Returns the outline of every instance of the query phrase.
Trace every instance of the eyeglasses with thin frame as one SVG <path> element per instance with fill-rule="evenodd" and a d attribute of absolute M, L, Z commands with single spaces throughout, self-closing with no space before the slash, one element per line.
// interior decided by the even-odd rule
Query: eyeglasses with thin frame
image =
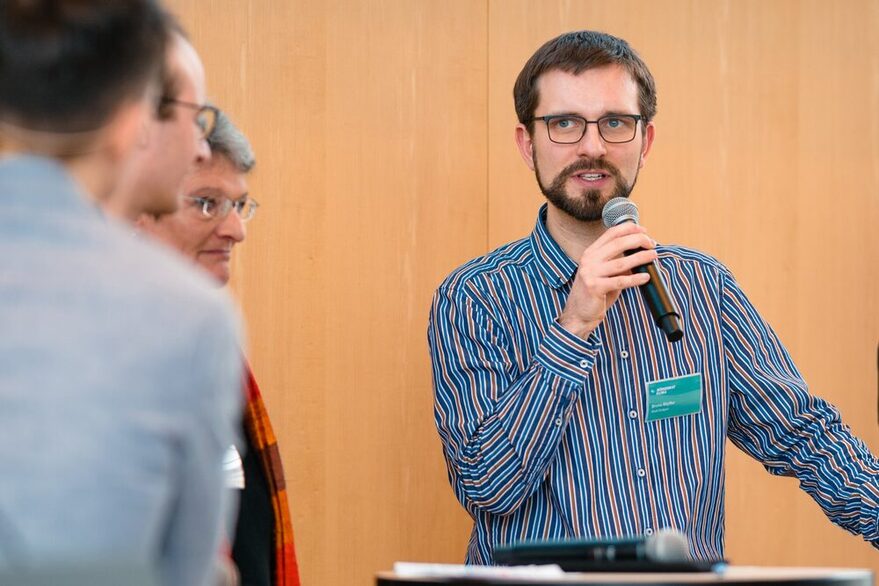
<path fill-rule="evenodd" d="M 571 114 L 558 114 L 531 118 L 528 122 L 540 120 L 545 123 L 550 141 L 560 144 L 574 144 L 579 142 L 583 137 L 589 124 L 596 124 L 600 136 L 605 142 L 615 144 L 631 142 L 635 137 L 639 121 L 644 119 L 641 115 L 629 114 L 614 114 L 603 116 L 595 120 L 588 120 L 580 116 Z"/>
<path fill-rule="evenodd" d="M 249 197 L 245 197 L 237 200 L 233 200 L 226 198 L 219 198 L 200 196 L 185 196 L 185 198 L 192 202 L 199 211 L 203 219 L 208 219 L 225 218 L 233 210 L 238 215 L 242 222 L 248 222 L 255 214 L 259 204 L 256 200 Z"/>
<path fill-rule="evenodd" d="M 164 96 L 160 98 L 160 105 L 176 105 L 191 109 L 196 112 L 196 116 L 195 121 L 201 132 L 202 138 L 207 139 L 215 128 L 219 112 L 218 108 L 214 106 L 206 104 L 197 104 Z"/>

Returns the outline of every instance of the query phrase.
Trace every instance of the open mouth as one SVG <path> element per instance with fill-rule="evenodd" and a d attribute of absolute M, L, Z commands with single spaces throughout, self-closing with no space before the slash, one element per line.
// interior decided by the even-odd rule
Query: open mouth
<path fill-rule="evenodd" d="M 602 180 L 610 176 L 606 173 L 594 172 L 587 172 L 585 173 L 581 173 L 575 174 L 575 177 L 587 182 L 594 182 Z"/>

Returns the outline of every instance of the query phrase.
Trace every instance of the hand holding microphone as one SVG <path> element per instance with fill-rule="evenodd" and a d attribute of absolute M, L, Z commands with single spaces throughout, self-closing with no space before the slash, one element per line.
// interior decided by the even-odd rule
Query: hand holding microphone
<path fill-rule="evenodd" d="M 650 262 L 633 268 L 633 272 L 650 275 L 649 281 L 639 286 L 645 301 L 649 308 L 656 324 L 666 335 L 670 342 L 679 341 L 683 336 L 683 332 L 680 326 L 680 315 L 677 310 L 658 271 L 655 261 Z M 602 218 L 606 227 L 610 228 L 627 224 L 638 224 L 638 213 L 637 206 L 627 198 L 618 197 L 612 199 L 606 203 L 602 211 Z M 626 249 L 623 254 L 632 257 L 638 254 L 638 249 Z"/>
<path fill-rule="evenodd" d="M 644 228 L 634 223 L 627 222 L 606 231 L 582 253 L 571 290 L 564 308 L 558 319 L 561 326 L 584 340 L 604 320 L 607 310 L 618 298 L 623 289 L 645 285 L 650 278 L 648 274 L 633 272 L 636 267 L 651 263 L 657 259 L 653 240 L 648 237 Z M 628 256 L 624 253 L 631 250 L 638 251 Z"/>
<path fill-rule="evenodd" d="M 604 320 L 607 310 L 618 298 L 623 289 L 639 287 L 657 324 L 666 334 L 670 341 L 679 341 L 683 335 L 679 321 L 680 317 L 657 270 L 655 244 L 647 235 L 645 229 L 637 224 L 638 214 L 636 205 L 626 198 L 614 198 L 605 205 L 602 214 L 607 230 L 583 252 L 570 294 L 558 321 L 567 330 L 584 339 Z"/>

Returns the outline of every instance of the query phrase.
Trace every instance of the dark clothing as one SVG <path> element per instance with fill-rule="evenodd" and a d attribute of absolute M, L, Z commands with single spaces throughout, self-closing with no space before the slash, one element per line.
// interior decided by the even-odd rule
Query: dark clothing
<path fill-rule="evenodd" d="M 247 432 L 243 434 L 247 439 L 246 452 L 243 457 L 245 487 L 240 496 L 240 507 L 236 526 L 232 556 L 240 574 L 242 586 L 274 586 L 275 549 L 274 538 L 274 515 L 268 485 L 257 453 Z"/>

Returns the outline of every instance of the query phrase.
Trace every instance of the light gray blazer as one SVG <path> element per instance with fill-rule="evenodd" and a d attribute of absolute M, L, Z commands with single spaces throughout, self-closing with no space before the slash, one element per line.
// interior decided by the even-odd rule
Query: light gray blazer
<path fill-rule="evenodd" d="M 132 236 L 131 229 L 105 217 L 82 193 L 63 167 L 45 158 L 0 159 L 0 567 L 100 561 L 154 564 L 164 584 L 191 585 L 207 584 L 230 503 L 223 485 L 221 462 L 227 447 L 239 442 L 241 400 L 240 327 L 234 310 L 226 295 L 174 254 Z"/>

